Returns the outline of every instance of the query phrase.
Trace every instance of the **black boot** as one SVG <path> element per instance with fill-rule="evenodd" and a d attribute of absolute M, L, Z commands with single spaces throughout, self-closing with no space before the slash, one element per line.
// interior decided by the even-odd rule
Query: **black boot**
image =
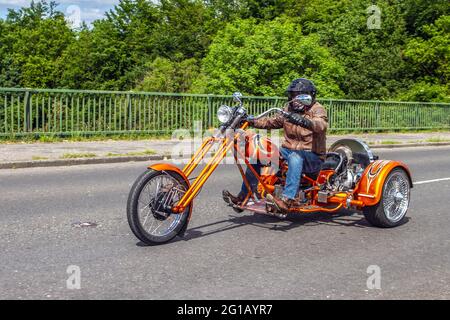
<path fill-rule="evenodd" d="M 284 197 L 278 198 L 270 194 L 268 194 L 266 198 L 270 202 L 277 208 L 279 212 L 284 213 L 290 212 L 289 211 L 289 209 L 293 206 L 294 202 L 294 200 L 291 200 Z"/>
<path fill-rule="evenodd" d="M 245 196 L 244 196 L 240 194 L 237 196 L 232 195 L 229 191 L 225 190 L 223 190 L 222 194 L 224 201 L 228 204 L 233 205 L 237 205 L 237 206 L 241 205 L 244 200 L 245 200 Z"/>

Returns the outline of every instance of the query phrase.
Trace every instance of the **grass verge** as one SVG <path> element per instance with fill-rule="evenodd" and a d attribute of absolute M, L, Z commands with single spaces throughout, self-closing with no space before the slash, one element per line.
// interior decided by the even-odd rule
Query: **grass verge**
<path fill-rule="evenodd" d="M 93 153 L 65 153 L 59 158 L 62 159 L 72 159 L 89 158 L 93 158 L 97 157 L 97 155 Z"/>
<path fill-rule="evenodd" d="M 32 156 L 32 160 L 34 161 L 49 160 L 49 159 L 48 157 L 36 156 Z"/>
<path fill-rule="evenodd" d="M 442 137 L 435 137 L 437 138 L 432 138 L 425 140 L 425 142 L 432 143 L 433 143 L 450 142 L 450 139 L 440 138 Z"/>
<path fill-rule="evenodd" d="M 105 156 L 110 157 L 117 157 L 134 156 L 141 156 L 152 155 L 156 155 L 157 153 L 156 151 L 152 150 L 144 150 L 146 151 L 136 152 L 132 152 L 124 154 L 113 153 L 109 153 Z"/>
<path fill-rule="evenodd" d="M 384 140 L 383 142 L 382 140 L 380 144 L 383 145 L 390 145 L 403 144 L 403 142 L 390 140 Z"/>

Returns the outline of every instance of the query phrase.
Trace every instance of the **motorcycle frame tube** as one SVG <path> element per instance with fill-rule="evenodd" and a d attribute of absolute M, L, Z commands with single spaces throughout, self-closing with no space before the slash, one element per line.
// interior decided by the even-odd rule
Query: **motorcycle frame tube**
<path fill-rule="evenodd" d="M 196 152 L 189 162 L 183 169 L 184 174 L 188 177 L 191 175 L 194 170 L 198 167 L 199 163 L 203 160 L 205 156 L 209 151 L 211 149 L 215 142 L 222 141 L 213 137 L 210 137 L 204 141 L 202 145 Z"/>
<path fill-rule="evenodd" d="M 211 142 L 222 141 L 221 145 L 212 158 L 198 176 L 182 198 L 173 209 L 173 212 L 180 213 L 184 211 L 198 194 L 200 190 L 224 158 L 233 145 L 235 140 L 237 139 L 240 133 L 236 133 L 233 139 L 226 137 L 223 139 L 215 139 L 217 138 L 208 139 L 197 152 L 192 158 L 189 164 L 184 168 L 186 169 L 185 175 L 188 177 L 204 158 L 214 143 L 211 143 L 208 147 L 208 140 Z M 245 130 L 248 126 L 248 122 L 245 122 L 240 129 Z"/>
<path fill-rule="evenodd" d="M 234 157 L 236 165 L 237 163 L 238 168 L 243 180 L 243 182 L 249 191 L 244 200 L 243 204 L 246 205 L 251 197 L 252 197 L 253 193 L 251 190 L 251 187 L 249 182 L 247 178 L 246 177 L 241 164 L 238 161 L 238 156 L 237 158 L 238 151 L 235 143 L 234 153 Z"/>
<path fill-rule="evenodd" d="M 242 159 L 243 159 L 245 164 L 263 187 L 265 191 L 270 193 L 270 189 L 265 183 L 261 177 L 256 171 L 245 156 L 238 148 L 237 144 L 234 144 L 235 156 L 236 163 L 242 176 L 244 183 L 249 191 L 247 195 L 242 204 L 242 206 L 244 206 L 248 203 L 249 199 L 253 196 L 253 192 L 246 176 L 242 168 L 242 165 L 237 161 L 237 157 L 236 154 L 239 154 Z"/>
<path fill-rule="evenodd" d="M 193 199 L 198 193 L 201 188 L 202 188 L 206 181 L 226 155 L 230 147 L 229 139 L 226 138 L 218 149 L 213 157 L 193 183 L 189 189 L 184 196 L 174 208 L 173 211 L 177 213 L 183 212 L 186 207 L 191 203 Z M 204 154 L 202 158 L 198 159 L 198 163 L 202 160 L 206 154 Z M 197 163 L 195 166 L 199 165 Z"/>
<path fill-rule="evenodd" d="M 291 209 L 290 212 L 296 213 L 315 213 L 320 212 L 329 213 L 333 213 L 338 211 L 345 206 L 341 203 L 342 204 L 338 204 L 337 207 L 329 209 L 328 208 L 320 207 L 312 209 L 299 208 Z"/>

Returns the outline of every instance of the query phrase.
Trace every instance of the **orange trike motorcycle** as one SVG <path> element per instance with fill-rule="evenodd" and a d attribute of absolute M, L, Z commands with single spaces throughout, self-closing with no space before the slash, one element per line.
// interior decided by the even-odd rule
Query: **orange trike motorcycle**
<path fill-rule="evenodd" d="M 364 142 L 354 139 L 342 139 L 333 144 L 324 159 L 320 172 L 303 173 L 296 204 L 286 212 L 278 212 L 275 206 L 267 199 L 268 195 L 279 196 L 283 189 L 288 168 L 287 163 L 280 155 L 277 146 L 268 139 L 247 130 L 249 116 L 242 102 L 242 95 L 237 92 L 233 95 L 236 107 L 221 106 L 218 111 L 218 118 L 222 125 L 216 134 L 206 139 L 183 169 L 171 164 L 153 164 L 137 180 L 131 189 L 127 205 L 127 215 L 129 224 L 136 237 L 146 244 L 151 245 L 163 244 L 170 241 L 178 235 L 184 235 L 193 211 L 193 201 L 199 193 L 204 184 L 228 154 L 232 152 L 234 160 L 249 191 L 241 205 L 235 205 L 224 198 L 228 205 L 237 212 L 247 211 L 274 216 L 283 219 L 289 214 L 317 213 L 322 212 L 335 213 L 342 209 L 362 211 L 368 222 L 374 226 L 384 228 L 395 227 L 403 223 L 410 203 L 410 190 L 413 186 L 410 172 L 407 166 L 401 162 L 388 160 L 379 160 Z M 243 165 L 247 166 L 259 181 L 258 191 L 252 191 L 244 172 Z M 196 178 L 190 178 L 194 171 L 211 150 L 214 150 L 209 160 Z M 290 113 L 278 108 L 273 108 L 252 119 L 258 119 L 276 112 L 288 117 Z M 265 167 L 260 174 L 253 169 L 254 160 Z M 299 95 L 296 99 L 302 102 L 303 97 Z"/>

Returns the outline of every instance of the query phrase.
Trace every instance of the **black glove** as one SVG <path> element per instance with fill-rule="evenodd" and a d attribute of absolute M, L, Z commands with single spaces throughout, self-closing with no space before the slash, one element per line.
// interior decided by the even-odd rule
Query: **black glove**
<path fill-rule="evenodd" d="M 288 120 L 289 122 L 307 129 L 312 130 L 313 126 L 313 125 L 312 121 L 301 116 L 297 113 L 291 113 L 290 115 L 289 113 Z"/>

